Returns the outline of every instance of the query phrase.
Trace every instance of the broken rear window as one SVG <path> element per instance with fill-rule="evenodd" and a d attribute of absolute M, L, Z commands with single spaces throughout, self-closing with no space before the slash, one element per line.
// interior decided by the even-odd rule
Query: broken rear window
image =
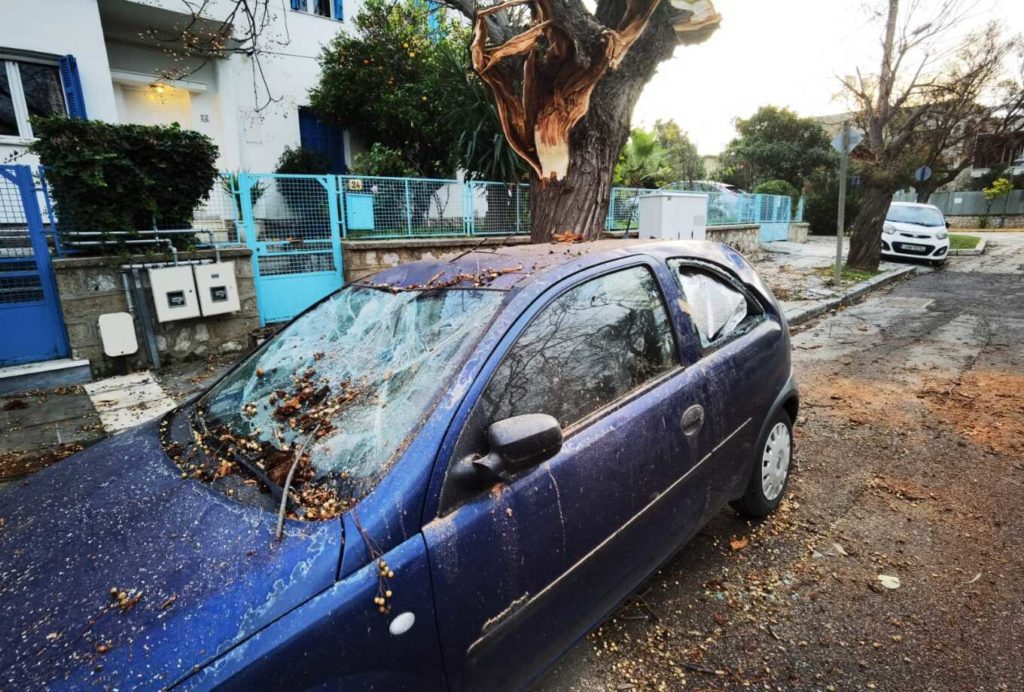
<path fill-rule="evenodd" d="M 485 290 L 389 291 L 351 285 L 293 323 L 257 354 L 215 386 L 200 403 L 205 412 L 203 425 L 231 448 L 247 455 L 275 484 L 283 485 L 284 475 L 304 441 L 310 440 L 292 486 L 312 485 L 324 479 L 343 479 L 344 496 L 357 499 L 369 491 L 404 447 L 490 321 L 503 298 L 502 292 Z M 225 474 L 238 459 L 227 459 Z"/>

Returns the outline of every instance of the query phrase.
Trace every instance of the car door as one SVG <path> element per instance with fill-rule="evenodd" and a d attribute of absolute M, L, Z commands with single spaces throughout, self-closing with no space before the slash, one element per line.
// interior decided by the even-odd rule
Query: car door
<path fill-rule="evenodd" d="M 687 308 L 689 327 L 695 332 L 700 345 L 698 359 L 694 367 L 700 374 L 703 392 L 699 402 L 705 413 L 706 425 L 715 453 L 707 471 L 710 475 L 707 514 L 712 514 L 741 490 L 748 480 L 756 441 L 763 421 L 777 393 L 775 385 L 767 384 L 786 381 L 774 368 L 778 365 L 778 342 L 785 337 L 780 322 L 771 319 L 755 293 L 725 271 L 709 263 L 686 259 L 671 259 L 666 263 L 678 282 Z"/>
<path fill-rule="evenodd" d="M 446 671 L 452 689 L 496 689 L 516 687 L 534 676 L 605 615 L 697 528 L 706 502 L 706 479 L 700 474 L 700 434 L 685 435 L 682 418 L 701 386 L 680 359 L 672 324 L 651 264 L 619 264 L 574 277 L 533 304 L 500 343 L 464 401 L 444 447 L 453 450 L 447 462 L 487 453 L 485 432 L 491 423 L 524 413 L 550 413 L 563 426 L 564 444 L 555 457 L 506 481 L 474 493 L 457 488 L 451 474 L 444 481 L 438 516 L 424 526 Z"/>

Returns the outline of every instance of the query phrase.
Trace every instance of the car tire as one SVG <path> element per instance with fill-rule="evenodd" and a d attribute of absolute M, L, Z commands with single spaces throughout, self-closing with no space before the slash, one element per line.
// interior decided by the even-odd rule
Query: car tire
<path fill-rule="evenodd" d="M 942 267 L 945 264 L 946 260 L 944 259 L 942 260 L 932 260 L 930 263 L 933 267 L 938 268 Z"/>
<path fill-rule="evenodd" d="M 735 510 L 745 516 L 758 519 L 766 517 L 778 507 L 786 493 L 792 464 L 793 445 L 792 422 L 788 414 L 784 409 L 780 409 L 770 420 L 755 448 L 755 457 L 752 461 L 750 477 L 744 495 L 731 503 Z"/>

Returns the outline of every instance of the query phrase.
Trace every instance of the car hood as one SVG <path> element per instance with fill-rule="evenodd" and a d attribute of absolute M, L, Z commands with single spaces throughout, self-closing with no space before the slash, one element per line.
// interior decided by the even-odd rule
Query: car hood
<path fill-rule="evenodd" d="M 945 232 L 948 230 L 943 226 L 926 226 L 903 222 L 885 221 L 885 225 L 889 226 L 902 233 L 908 233 L 916 235 L 926 235 L 933 238 L 938 232 Z"/>
<path fill-rule="evenodd" d="M 239 504 L 192 480 L 184 480 L 162 451 L 155 421 L 108 440 L 20 482 L 0 488 L 0 687 L 33 688 L 52 685 L 98 685 L 105 688 L 166 687 L 332 584 L 336 578 L 342 541 L 339 521 L 312 523 L 288 522 L 282 542 L 274 539 L 275 516 L 263 510 Z M 127 597 L 120 606 L 110 590 L 122 590 Z"/>

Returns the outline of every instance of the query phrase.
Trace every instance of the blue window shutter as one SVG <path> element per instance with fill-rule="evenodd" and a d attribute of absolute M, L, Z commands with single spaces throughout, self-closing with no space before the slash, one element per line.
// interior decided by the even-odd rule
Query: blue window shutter
<path fill-rule="evenodd" d="M 339 21 L 344 19 L 343 8 L 343 0 L 333 0 L 334 10 L 334 19 L 339 20 Z"/>
<path fill-rule="evenodd" d="M 66 55 L 60 58 L 59 68 L 69 117 L 87 120 L 87 113 L 76 60 L 73 55 Z"/>
<path fill-rule="evenodd" d="M 293 10 L 297 10 L 308 11 L 307 0 L 291 0 L 291 7 Z"/>

